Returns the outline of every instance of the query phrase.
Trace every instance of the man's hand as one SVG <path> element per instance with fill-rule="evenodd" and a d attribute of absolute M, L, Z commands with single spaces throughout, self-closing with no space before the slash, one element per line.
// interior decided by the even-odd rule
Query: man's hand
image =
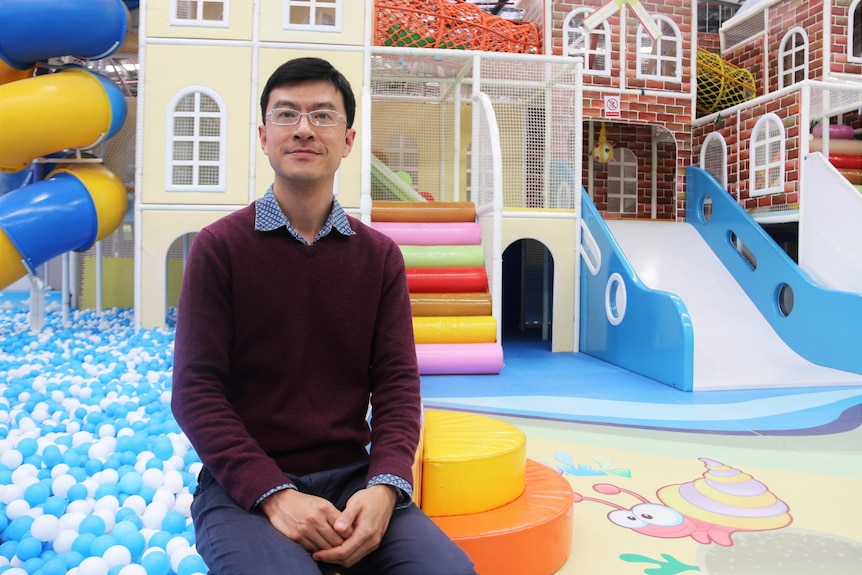
<path fill-rule="evenodd" d="M 356 492 L 348 501 L 344 511 L 334 522 L 334 531 L 345 539 L 342 544 L 314 552 L 312 557 L 317 561 L 351 567 L 378 547 L 388 527 L 397 499 L 395 487 L 387 485 L 375 485 Z"/>
<path fill-rule="evenodd" d="M 352 533 L 352 528 L 341 525 L 336 531 L 336 523 L 343 515 L 327 500 L 316 496 L 305 494 L 292 489 L 285 489 L 268 496 L 258 505 L 274 527 L 288 538 L 298 543 L 311 553 L 334 548 L 342 545 Z"/>

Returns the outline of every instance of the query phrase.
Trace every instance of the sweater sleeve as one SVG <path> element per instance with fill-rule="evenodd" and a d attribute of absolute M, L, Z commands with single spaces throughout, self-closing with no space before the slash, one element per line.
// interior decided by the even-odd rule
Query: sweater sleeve
<path fill-rule="evenodd" d="M 392 244 L 386 258 L 384 275 L 385 280 L 375 328 L 371 367 L 371 399 L 372 407 L 370 464 L 368 479 L 381 475 L 390 474 L 404 479 L 412 485 L 413 478 L 412 469 L 416 449 L 419 441 L 421 412 L 420 381 L 418 371 L 409 294 L 403 257 L 397 245 Z"/>
<path fill-rule="evenodd" d="M 188 258 L 178 304 L 173 373 L 172 410 L 177 421 L 198 453 L 203 463 L 229 495 L 245 508 L 251 509 L 262 494 L 286 481 L 284 474 L 251 436 L 230 401 L 232 387 L 229 361 L 232 339 L 231 261 L 229 252 L 206 227 L 196 237 Z"/>

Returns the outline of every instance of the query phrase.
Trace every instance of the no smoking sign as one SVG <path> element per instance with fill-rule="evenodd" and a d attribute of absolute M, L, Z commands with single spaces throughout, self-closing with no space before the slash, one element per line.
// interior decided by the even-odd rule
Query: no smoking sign
<path fill-rule="evenodd" d="M 615 95 L 604 97 L 604 114 L 606 118 L 619 118 L 621 115 L 621 110 L 620 97 Z"/>

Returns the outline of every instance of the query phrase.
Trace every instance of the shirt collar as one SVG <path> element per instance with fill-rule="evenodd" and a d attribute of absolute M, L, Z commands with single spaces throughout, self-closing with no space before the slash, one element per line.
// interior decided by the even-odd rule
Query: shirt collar
<path fill-rule="evenodd" d="M 255 201 L 255 224 L 254 229 L 260 231 L 272 231 L 285 226 L 293 237 L 305 244 L 307 242 L 297 232 L 283 212 L 276 199 L 271 185 L 263 196 Z M 312 243 L 316 242 L 323 237 L 327 235 L 334 229 L 345 236 L 350 236 L 356 233 L 351 229 L 347 215 L 337 200 L 333 197 L 332 208 L 323 227 Z"/>

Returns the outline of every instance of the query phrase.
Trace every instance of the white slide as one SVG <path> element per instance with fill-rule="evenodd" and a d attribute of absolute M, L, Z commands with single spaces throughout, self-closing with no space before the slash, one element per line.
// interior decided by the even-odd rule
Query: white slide
<path fill-rule="evenodd" d="M 816 365 L 800 356 L 785 344 L 692 225 L 680 222 L 604 220 L 635 272 L 646 286 L 678 295 L 686 305 L 692 321 L 694 336 L 694 366 L 693 389 L 697 391 L 728 389 L 838 385 L 857 385 L 862 383 L 862 375 Z"/>
<path fill-rule="evenodd" d="M 829 289 L 862 293 L 862 206 L 862 194 L 827 161 L 825 156 L 819 153 L 811 153 L 805 159 L 803 177 L 803 191 L 800 197 L 799 246 L 799 265 L 817 284 Z"/>

